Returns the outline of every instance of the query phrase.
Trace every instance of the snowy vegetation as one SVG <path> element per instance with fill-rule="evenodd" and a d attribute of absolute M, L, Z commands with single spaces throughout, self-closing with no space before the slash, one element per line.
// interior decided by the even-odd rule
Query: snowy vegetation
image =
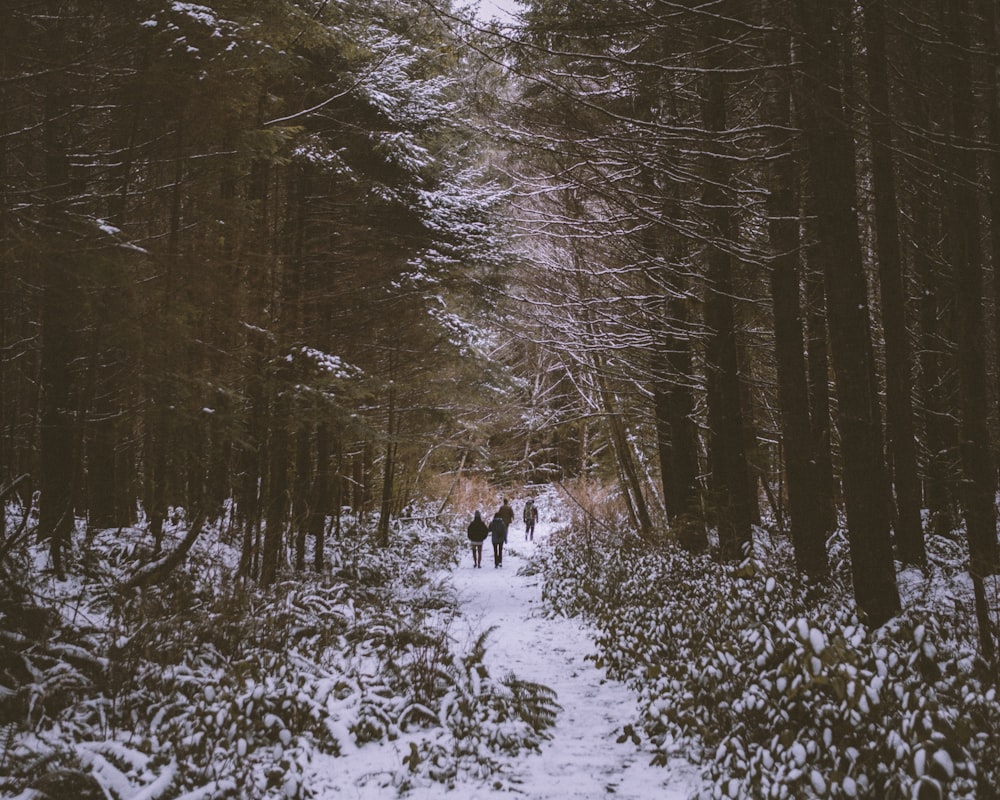
<path fill-rule="evenodd" d="M 6 588 L 25 587 L 4 603 L 0 634 L 3 640 L 0 706 L 5 724 L 0 750 L 0 793 L 16 792 L 57 767 L 92 774 L 116 800 L 161 797 L 309 798 L 308 766 L 318 755 L 346 756 L 367 743 L 401 739 L 408 741 L 408 755 L 386 781 L 403 790 L 415 781 L 453 782 L 460 773 L 490 777 L 501 770 L 499 762 L 540 746 L 557 711 L 551 691 L 511 675 L 492 675 L 484 664 L 486 630 L 467 652 L 460 652 L 448 629 L 456 613 L 456 601 L 439 571 L 457 559 L 457 543 L 435 527 L 408 529 L 394 549 L 375 548 L 371 535 L 340 540 L 328 574 L 279 584 L 265 593 L 235 578 L 238 553 L 221 528 L 194 548 L 186 563 L 156 587 L 128 589 L 128 577 L 152 557 L 142 530 L 107 530 L 89 538 L 79 532 L 73 567 L 79 579 L 62 583 L 35 566 L 36 550 L 23 548 L 11 562 Z M 187 527 L 182 513 L 177 514 L 168 547 Z"/>
<path fill-rule="evenodd" d="M 886 625 L 873 631 L 860 620 L 852 600 L 842 532 L 831 543 L 841 566 L 829 587 L 809 588 L 795 569 L 788 539 L 759 533 L 755 555 L 735 565 L 686 552 L 672 542 L 653 544 L 623 530 L 610 530 L 584 517 L 546 551 L 546 599 L 553 613 L 586 615 L 600 627 L 597 663 L 642 693 L 641 713 L 634 728 L 655 743 L 662 761 L 679 753 L 701 764 L 712 788 L 704 796 L 739 798 L 978 798 L 991 796 L 1000 779 L 1000 699 L 976 650 L 975 635 L 967 623 L 972 591 L 959 537 L 928 537 L 930 565 L 925 576 L 915 570 L 902 573 L 905 611 Z"/>

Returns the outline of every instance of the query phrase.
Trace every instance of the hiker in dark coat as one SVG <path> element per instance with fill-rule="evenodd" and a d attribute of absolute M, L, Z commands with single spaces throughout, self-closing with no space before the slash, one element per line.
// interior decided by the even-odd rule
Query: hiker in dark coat
<path fill-rule="evenodd" d="M 526 502 L 523 510 L 522 517 L 525 527 L 525 540 L 533 540 L 534 529 L 538 518 L 538 510 L 535 506 L 532 499 L 529 498 Z"/>
<path fill-rule="evenodd" d="M 494 556 L 495 568 L 500 568 L 502 564 L 503 545 L 507 540 L 507 525 L 498 511 L 492 521 L 489 528 L 490 530 Z"/>
<path fill-rule="evenodd" d="M 497 513 L 501 517 L 508 529 L 512 525 L 515 518 L 515 514 L 513 509 L 509 503 L 506 497 L 504 497 L 500 508 Z"/>
<path fill-rule="evenodd" d="M 489 533 L 489 529 L 482 517 L 480 511 L 476 510 L 474 517 L 468 527 L 468 537 L 472 544 L 472 551 L 474 562 L 474 567 L 481 568 L 483 544 Z"/>

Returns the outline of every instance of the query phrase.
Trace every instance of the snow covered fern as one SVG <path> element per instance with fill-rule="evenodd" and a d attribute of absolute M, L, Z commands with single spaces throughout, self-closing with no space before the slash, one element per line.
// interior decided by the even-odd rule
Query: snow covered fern
<path fill-rule="evenodd" d="M 490 673 L 484 662 L 488 638 L 491 632 L 487 630 L 477 637 L 468 653 L 453 660 L 448 668 L 450 688 L 439 704 L 440 732 L 412 745 L 405 762 L 409 773 L 400 783 L 404 788 L 412 785 L 419 775 L 453 786 L 459 775 L 464 773 L 483 779 L 501 780 L 506 764 L 526 750 L 538 750 L 554 724 L 559 709 L 554 692 L 543 685 L 524 681 L 509 673 L 498 678 Z"/>
<path fill-rule="evenodd" d="M 510 676 L 492 676 L 484 665 L 487 631 L 467 653 L 459 653 L 448 631 L 458 611 L 456 597 L 439 569 L 455 560 L 457 543 L 443 531 L 424 530 L 388 551 L 361 533 L 339 544 L 330 573 L 294 575 L 264 593 L 234 577 L 236 558 L 217 531 L 203 537 L 183 565 L 153 585 L 135 588 L 127 578 L 151 558 L 142 530 L 106 531 L 86 539 L 81 530 L 74 568 L 83 581 L 45 584 L 47 604 L 27 596 L 0 608 L 0 703 L 7 723 L 0 746 L 0 794 L 17 793 L 53 771 L 94 779 L 113 800 L 162 797 L 304 800 L 312 795 L 312 764 L 320 757 L 335 758 L 367 746 L 405 738 L 411 743 L 392 783 L 401 789 L 419 782 L 452 783 L 458 774 L 502 775 L 507 758 L 539 747 L 558 710 L 551 690 Z M 184 533 L 168 529 L 166 547 Z"/>
<path fill-rule="evenodd" d="M 546 596 L 554 613 L 590 613 L 600 630 L 598 664 L 636 688 L 641 698 L 639 727 L 666 763 L 671 755 L 682 754 L 705 765 L 706 797 L 757 798 L 975 798 L 997 785 L 997 749 L 1000 702 L 975 651 L 966 620 L 953 599 L 965 590 L 960 562 L 927 579 L 920 595 L 910 598 L 904 613 L 877 631 L 869 630 L 854 612 L 844 575 L 822 591 L 803 586 L 782 548 L 738 565 L 723 565 L 670 545 L 631 547 L 626 537 L 603 543 L 603 558 L 587 558 L 584 548 L 565 547 L 546 556 Z M 942 563 L 949 543 L 931 540 L 932 563 Z"/>

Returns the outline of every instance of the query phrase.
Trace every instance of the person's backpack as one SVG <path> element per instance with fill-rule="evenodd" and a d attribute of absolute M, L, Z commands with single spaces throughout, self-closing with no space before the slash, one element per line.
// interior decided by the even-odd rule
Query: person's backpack
<path fill-rule="evenodd" d="M 490 525 L 490 533 L 502 536 L 506 536 L 506 524 L 498 514 L 493 519 Z"/>

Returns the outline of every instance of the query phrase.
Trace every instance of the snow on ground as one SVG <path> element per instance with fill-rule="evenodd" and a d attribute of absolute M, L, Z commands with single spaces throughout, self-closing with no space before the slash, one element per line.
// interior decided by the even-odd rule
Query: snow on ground
<path fill-rule="evenodd" d="M 451 576 L 465 610 L 452 635 L 471 638 L 493 626 L 486 662 L 492 674 L 500 676 L 512 670 L 519 678 L 547 685 L 557 692 L 561 710 L 551 739 L 542 745 L 541 752 L 522 755 L 514 766 L 514 774 L 505 776 L 506 786 L 467 778 L 451 791 L 440 785 L 417 787 L 405 796 L 414 800 L 449 797 L 473 800 L 514 795 L 532 800 L 615 798 L 619 800 L 684 800 L 698 784 L 696 767 L 681 762 L 669 769 L 650 765 L 652 755 L 628 740 L 618 744 L 616 740 L 635 716 L 636 696 L 622 684 L 607 680 L 586 656 L 595 652 L 590 629 L 579 619 L 549 618 L 542 614 L 541 577 L 521 572 L 533 550 L 545 541 L 555 526 L 544 518 L 538 522 L 534 542 L 524 542 L 524 529 L 519 520 L 512 526 L 501 569 L 494 568 L 490 543 L 484 543 L 483 568 L 475 570 L 469 550 Z M 341 758 L 326 762 L 329 772 L 313 787 L 320 799 L 380 800 L 393 797 L 394 790 L 385 783 L 409 749 L 406 740 L 367 746 Z"/>

